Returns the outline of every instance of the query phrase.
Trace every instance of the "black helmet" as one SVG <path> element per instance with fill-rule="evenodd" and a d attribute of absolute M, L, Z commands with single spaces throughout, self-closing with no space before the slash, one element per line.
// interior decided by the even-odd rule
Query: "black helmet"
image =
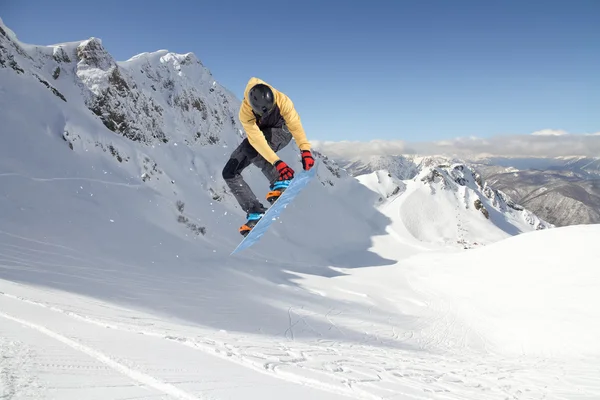
<path fill-rule="evenodd" d="M 270 87 L 264 84 L 257 84 L 250 89 L 248 95 L 248 100 L 251 106 L 255 113 L 261 116 L 268 113 L 273 108 L 275 103 L 274 94 Z"/>

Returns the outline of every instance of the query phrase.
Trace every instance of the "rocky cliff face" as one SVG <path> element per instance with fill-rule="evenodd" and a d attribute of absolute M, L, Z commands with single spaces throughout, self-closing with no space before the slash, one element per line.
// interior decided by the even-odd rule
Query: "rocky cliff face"
<path fill-rule="evenodd" d="M 5 34 L 0 43 L 1 58 L 0 65 L 11 68 L 19 73 L 35 75 L 46 86 L 66 102 L 69 96 L 72 102 L 82 100 L 87 108 L 97 116 L 108 129 L 129 139 L 147 144 L 166 143 L 172 140 L 183 140 L 190 144 L 215 145 L 226 135 L 225 130 L 239 131 L 241 127 L 235 119 L 237 100 L 231 93 L 213 80 L 211 74 L 193 54 L 176 54 L 165 51 L 142 54 L 124 62 L 117 62 L 105 49 L 99 39 L 93 38 L 84 41 L 61 44 L 47 47 L 21 45 Z"/>

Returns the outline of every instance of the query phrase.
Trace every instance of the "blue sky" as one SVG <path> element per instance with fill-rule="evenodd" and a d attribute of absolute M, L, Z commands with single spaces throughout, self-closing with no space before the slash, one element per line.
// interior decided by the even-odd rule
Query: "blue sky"
<path fill-rule="evenodd" d="M 163 49 L 181 53 L 192 52 L 209 68 L 217 80 L 241 97 L 248 77 L 258 76 L 288 94 L 296 104 L 310 140 L 340 140 L 401 139 L 411 141 L 441 140 L 461 136 L 485 137 L 502 134 L 526 134 L 546 128 L 578 133 L 600 132 L 600 0 L 452 1 L 443 0 L 297 1 L 176 1 L 104 0 L 98 3 L 69 0 L 5 0 L 0 2 L 0 16 L 22 41 L 42 45 L 100 37 L 109 52 L 120 61 L 142 52 Z"/>

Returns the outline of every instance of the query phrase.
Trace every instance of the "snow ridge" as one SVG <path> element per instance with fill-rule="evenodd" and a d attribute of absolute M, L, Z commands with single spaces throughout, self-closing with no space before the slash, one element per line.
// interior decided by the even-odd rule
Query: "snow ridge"
<path fill-rule="evenodd" d="M 379 206 L 389 218 L 403 224 L 402 231 L 406 230 L 418 240 L 460 247 L 466 249 L 504 239 L 510 236 L 534 230 L 548 229 L 555 227 L 513 201 L 507 194 L 488 185 L 479 173 L 463 163 L 445 163 L 437 164 L 441 158 L 423 158 L 415 168 L 418 172 L 410 179 L 399 179 L 387 170 L 378 170 L 369 174 L 360 175 L 355 178 L 371 190 L 379 195 Z"/>

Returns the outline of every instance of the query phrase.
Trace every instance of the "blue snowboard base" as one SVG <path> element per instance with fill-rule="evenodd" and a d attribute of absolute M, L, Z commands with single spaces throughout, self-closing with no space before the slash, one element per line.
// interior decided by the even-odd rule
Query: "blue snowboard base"
<path fill-rule="evenodd" d="M 296 173 L 289 186 L 277 200 L 268 209 L 263 217 L 245 237 L 231 254 L 232 255 L 257 243 L 267 230 L 268 228 L 287 206 L 306 186 L 316 174 L 317 162 L 309 171 L 302 170 Z"/>

